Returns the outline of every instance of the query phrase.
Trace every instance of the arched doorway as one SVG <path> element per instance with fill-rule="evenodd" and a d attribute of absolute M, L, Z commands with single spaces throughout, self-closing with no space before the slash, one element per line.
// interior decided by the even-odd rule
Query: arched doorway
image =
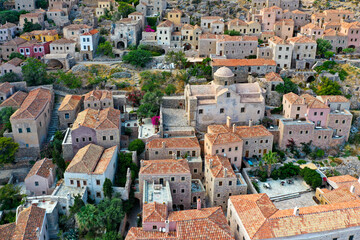
<path fill-rule="evenodd" d="M 315 77 L 313 76 L 309 76 L 306 81 L 307 82 L 309 83 L 314 81 L 315 79 Z"/>
<path fill-rule="evenodd" d="M 125 47 L 125 45 L 123 41 L 120 41 L 118 42 L 116 47 L 118 48 L 116 49 L 124 49 Z"/>
<path fill-rule="evenodd" d="M 351 48 L 355 49 L 355 46 L 353 45 L 351 45 L 347 48 Z"/>
<path fill-rule="evenodd" d="M 307 69 L 310 69 L 310 63 L 307 62 L 305 65 L 306 70 Z"/>
<path fill-rule="evenodd" d="M 184 51 L 187 51 L 191 49 L 191 44 L 189 43 L 185 43 L 183 47 L 184 47 Z"/>
<path fill-rule="evenodd" d="M 343 49 L 344 48 L 341 47 L 337 48 L 337 53 L 341 53 Z"/>
<path fill-rule="evenodd" d="M 48 68 L 55 69 L 63 69 L 64 65 L 63 67 L 63 62 L 62 64 L 59 60 L 55 59 L 50 59 L 52 60 L 49 60 L 47 64 Z"/>

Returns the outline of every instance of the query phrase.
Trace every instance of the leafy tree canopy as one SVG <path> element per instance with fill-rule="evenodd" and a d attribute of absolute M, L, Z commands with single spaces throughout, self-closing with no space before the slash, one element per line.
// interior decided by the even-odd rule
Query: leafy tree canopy
<path fill-rule="evenodd" d="M 312 90 L 318 95 L 342 95 L 341 88 L 341 86 L 336 82 L 324 77 L 324 78 L 321 79 L 321 83 L 314 83 L 312 86 Z"/>
<path fill-rule="evenodd" d="M 64 71 L 60 70 L 56 73 L 57 81 L 57 83 L 61 83 L 65 85 L 67 87 L 71 89 L 81 88 L 82 84 L 81 78 L 70 72 L 65 73 Z"/>
<path fill-rule="evenodd" d="M 0 164 L 9 163 L 13 162 L 15 159 L 15 154 L 19 147 L 19 144 L 13 141 L 12 138 L 2 137 L 0 137 Z"/>
<path fill-rule="evenodd" d="M 51 82 L 51 81 L 48 77 L 46 69 L 46 64 L 45 64 L 34 58 L 29 58 L 25 61 L 25 65 L 22 68 L 23 79 L 26 81 L 29 86 L 35 86 L 52 83 Z"/>
<path fill-rule="evenodd" d="M 14 58 L 19 58 L 24 60 L 25 59 L 24 55 L 20 54 L 22 53 L 16 52 L 14 52 L 10 54 L 9 59 L 10 60 L 12 60 Z"/>
<path fill-rule="evenodd" d="M 12 184 L 7 184 L 0 188 L 0 206 L 1 206 L 0 210 L 8 210 L 13 209 L 20 205 L 21 204 L 21 200 L 25 196 L 20 193 L 21 192 L 21 188 Z"/>
<path fill-rule="evenodd" d="M 328 51 L 332 49 L 332 45 L 331 45 L 330 41 L 319 38 L 319 39 L 316 40 L 317 44 L 317 53 L 318 55 L 322 55 L 326 53 Z"/>
<path fill-rule="evenodd" d="M 139 67 L 144 67 L 147 63 L 151 61 L 152 57 L 151 53 L 149 51 L 138 49 L 130 51 L 128 54 L 127 54 L 123 56 L 123 61 L 132 65 Z"/>
<path fill-rule="evenodd" d="M 145 149 L 145 144 L 142 140 L 138 139 L 136 139 L 131 142 L 130 143 L 128 149 L 131 151 L 136 151 L 139 156 Z"/>
<path fill-rule="evenodd" d="M 105 43 L 100 43 L 99 46 L 98 44 L 97 53 L 100 54 L 111 57 L 112 58 L 116 57 L 115 56 L 112 51 L 112 46 L 110 42 L 108 41 L 103 42 Z"/>
<path fill-rule="evenodd" d="M 31 22 L 30 23 L 26 17 L 25 19 L 23 30 L 25 32 L 30 32 L 36 30 L 41 30 L 42 28 L 42 27 L 39 23 L 35 23 L 35 24 Z"/>
<path fill-rule="evenodd" d="M 288 94 L 286 93 L 292 92 L 296 94 L 298 93 L 298 86 L 288 78 L 285 78 L 283 79 L 284 83 L 278 84 L 275 88 L 276 91 L 283 94 Z"/>

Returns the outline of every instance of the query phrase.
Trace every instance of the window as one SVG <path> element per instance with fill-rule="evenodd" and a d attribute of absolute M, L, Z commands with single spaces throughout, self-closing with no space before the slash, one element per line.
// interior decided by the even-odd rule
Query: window
<path fill-rule="evenodd" d="M 113 140 L 114 139 L 113 136 L 110 136 L 110 140 Z"/>
<path fill-rule="evenodd" d="M 219 150 L 216 150 L 216 154 L 220 153 L 219 152 Z"/>
<path fill-rule="evenodd" d="M 228 151 L 231 152 L 231 148 L 229 148 Z"/>
<path fill-rule="evenodd" d="M 239 225 L 237 223 L 237 232 L 239 232 Z"/>
<path fill-rule="evenodd" d="M 175 181 L 175 177 L 171 177 L 171 180 L 172 182 Z"/>
<path fill-rule="evenodd" d="M 101 198 L 101 193 L 100 192 L 96 192 L 96 196 L 97 198 Z"/>
<path fill-rule="evenodd" d="M 203 109 L 199 109 L 199 114 L 203 114 Z"/>
<path fill-rule="evenodd" d="M 23 132 L 21 127 L 20 129 L 19 127 L 18 132 L 21 133 Z"/>
<path fill-rule="evenodd" d="M 353 240 L 354 239 L 354 235 L 350 235 L 352 236 L 349 236 L 349 240 Z"/>
<path fill-rule="evenodd" d="M 73 180 L 70 180 L 70 184 L 73 185 L 74 184 Z"/>
<path fill-rule="evenodd" d="M 235 151 L 239 150 L 238 149 L 238 147 L 235 147 Z"/>
<path fill-rule="evenodd" d="M 103 136 L 103 140 L 106 141 L 106 136 Z"/>
<path fill-rule="evenodd" d="M 65 113 L 65 119 L 69 119 L 69 113 Z"/>
<path fill-rule="evenodd" d="M 222 181 L 219 181 L 219 186 L 222 186 Z"/>
<path fill-rule="evenodd" d="M 84 143 L 86 141 L 85 137 L 83 137 L 82 140 Z"/>
<path fill-rule="evenodd" d="M 227 98 L 230 98 L 231 94 L 229 93 L 227 93 Z"/>
<path fill-rule="evenodd" d="M 173 189 L 173 193 L 176 194 L 176 189 Z"/>
<path fill-rule="evenodd" d="M 35 186 L 39 186 L 39 182 L 37 181 L 35 181 Z"/>
<path fill-rule="evenodd" d="M 169 155 L 172 155 L 174 153 L 171 151 L 169 151 Z"/>
<path fill-rule="evenodd" d="M 224 113 L 224 108 L 221 108 L 220 110 L 220 114 L 223 113 Z"/>
<path fill-rule="evenodd" d="M 157 226 L 155 225 L 153 225 L 153 230 L 157 230 Z"/>
<path fill-rule="evenodd" d="M 181 189 L 181 193 L 184 193 L 185 191 L 185 189 Z"/>
<path fill-rule="evenodd" d="M 100 185 L 100 180 L 96 180 L 96 185 Z"/>
<path fill-rule="evenodd" d="M 89 142 L 93 141 L 92 140 L 91 136 L 90 138 L 89 136 Z"/>
<path fill-rule="evenodd" d="M 293 134 L 292 133 L 292 131 L 289 131 L 289 135 Z"/>
<path fill-rule="evenodd" d="M 243 106 L 241 109 L 241 113 L 245 112 L 245 108 Z"/>
<path fill-rule="evenodd" d="M 181 177 L 181 181 L 185 181 L 185 177 Z"/>
<path fill-rule="evenodd" d="M 83 181 L 83 185 L 86 186 L 87 185 L 87 181 Z"/>
<path fill-rule="evenodd" d="M 248 141 L 247 142 L 246 140 L 245 145 L 248 145 Z"/>
<path fill-rule="evenodd" d="M 233 185 L 232 184 L 232 181 L 229 181 L 229 186 Z"/>
<path fill-rule="evenodd" d="M 220 198 L 220 194 L 217 194 L 217 197 Z"/>
<path fill-rule="evenodd" d="M 28 134 L 29 132 L 30 134 L 31 130 L 30 128 L 26 128 Z"/>
<path fill-rule="evenodd" d="M 197 173 L 199 171 L 196 169 L 194 169 L 194 173 Z"/>

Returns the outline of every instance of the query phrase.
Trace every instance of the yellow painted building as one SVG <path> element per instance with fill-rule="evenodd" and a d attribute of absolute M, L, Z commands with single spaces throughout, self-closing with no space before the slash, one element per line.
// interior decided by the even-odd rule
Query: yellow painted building
<path fill-rule="evenodd" d="M 20 37 L 28 41 L 36 39 L 37 40 L 43 42 L 50 42 L 55 41 L 59 39 L 59 36 L 56 30 L 36 30 L 34 31 L 22 34 Z"/>

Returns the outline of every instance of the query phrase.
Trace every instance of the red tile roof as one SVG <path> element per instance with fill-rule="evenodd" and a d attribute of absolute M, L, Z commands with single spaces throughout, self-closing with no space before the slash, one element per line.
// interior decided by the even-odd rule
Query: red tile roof
<path fill-rule="evenodd" d="M 25 179 L 29 178 L 35 175 L 36 175 L 40 176 L 44 178 L 48 178 L 50 175 L 50 171 L 54 171 L 55 167 L 55 166 L 50 159 L 45 158 L 36 162 L 35 163 L 28 174 Z"/>
<path fill-rule="evenodd" d="M 112 92 L 107 90 L 94 90 L 89 92 L 84 95 L 84 101 L 87 101 L 91 99 L 98 100 L 108 99 L 112 99 Z"/>
<path fill-rule="evenodd" d="M 213 59 L 212 62 L 212 66 L 267 66 L 276 66 L 276 62 L 274 60 L 268 59 Z"/>
<path fill-rule="evenodd" d="M 287 39 L 288 42 L 299 43 L 309 43 L 316 44 L 316 41 L 308 37 L 304 36 L 297 36 L 299 37 L 295 37 Z"/>
<path fill-rule="evenodd" d="M 46 89 L 41 87 L 35 89 L 31 91 L 30 92 L 21 105 L 21 107 L 12 115 L 10 119 L 36 119 L 47 105 L 49 105 L 52 99 L 52 92 L 48 89 Z"/>
<path fill-rule="evenodd" d="M 217 155 L 213 156 L 209 155 L 206 155 L 205 158 L 206 165 L 208 166 L 214 178 L 230 178 L 230 177 L 234 178 L 236 177 L 235 173 L 232 168 L 232 167 L 228 158 L 223 156 Z M 226 172 L 226 177 L 225 174 L 225 170 Z M 210 163 L 211 161 L 211 165 L 210 167 Z"/>
<path fill-rule="evenodd" d="M 15 58 L 17 57 L 14 58 L 7 62 L 7 64 L 10 64 L 17 67 L 17 66 L 21 66 L 19 65 L 25 61 L 19 58 Z"/>
<path fill-rule="evenodd" d="M 3 82 L 5 83 L 0 83 L 0 93 L 3 94 L 8 94 L 11 90 L 13 87 L 14 89 L 13 85 L 12 85 L 8 82 Z"/>
<path fill-rule="evenodd" d="M 8 98 L 1 103 L 0 106 L 1 107 L 8 107 L 19 108 L 24 100 L 27 96 L 28 94 L 24 92 L 20 91 L 19 91 L 17 92 L 16 92 Z"/>
<path fill-rule="evenodd" d="M 81 102 L 82 98 L 82 96 L 76 95 L 66 95 L 63 100 L 58 110 L 59 111 L 69 111 L 73 110 L 77 108 Z"/>
<path fill-rule="evenodd" d="M 236 134 L 231 132 L 228 132 L 224 133 L 209 133 L 205 134 L 205 139 L 207 139 L 209 140 L 211 144 L 216 145 L 220 144 L 220 145 L 224 144 L 237 142 L 242 143 L 242 139 Z"/>
<path fill-rule="evenodd" d="M 26 210 L 21 211 L 18 217 L 14 231 L 11 239 L 14 240 L 30 240 L 37 239 L 37 229 L 42 230 L 43 223 L 44 219 L 46 216 L 46 210 L 38 207 L 34 205 L 30 206 L 31 207 L 24 209 Z"/>
<path fill-rule="evenodd" d="M 187 137 L 183 137 L 179 138 L 156 138 L 147 143 L 147 148 L 152 149 L 154 149 L 163 148 L 163 144 L 165 144 L 165 148 L 200 148 L 200 146 L 196 137 L 191 137 L 185 138 Z"/>
<path fill-rule="evenodd" d="M 242 139 L 250 138 L 254 138 L 268 136 L 272 136 L 272 134 L 262 125 L 256 125 L 252 126 L 236 126 L 235 129 L 235 134 L 236 134 Z M 229 128 L 225 125 L 209 125 L 208 128 L 208 132 L 211 133 L 219 133 L 232 132 L 232 129 Z"/>
<path fill-rule="evenodd" d="M 351 101 L 344 96 L 340 95 L 323 95 L 321 96 L 317 96 L 320 97 L 323 101 L 324 102 L 328 101 L 329 103 L 333 102 L 337 103 L 338 102 L 342 102 L 346 103 Z"/>
<path fill-rule="evenodd" d="M 143 217 L 142 221 L 145 222 L 164 222 L 167 218 L 167 206 L 166 204 L 162 204 L 155 202 L 151 202 L 153 203 L 144 204 L 143 209 Z"/>
<path fill-rule="evenodd" d="M 181 173 L 190 174 L 190 169 L 187 160 L 183 159 L 178 160 L 172 159 L 166 159 L 164 160 L 147 160 L 149 161 L 142 160 L 139 174 L 177 174 Z"/>
<path fill-rule="evenodd" d="M 270 72 L 265 75 L 265 79 L 269 82 L 283 82 L 283 80 L 279 74 L 274 72 Z"/>
<path fill-rule="evenodd" d="M 79 113 L 73 125 L 72 130 L 74 130 L 82 126 L 94 129 L 102 130 L 107 129 L 119 129 L 120 125 L 120 111 L 116 109 L 112 108 L 107 108 L 103 110 L 97 110 L 89 108 Z"/>

